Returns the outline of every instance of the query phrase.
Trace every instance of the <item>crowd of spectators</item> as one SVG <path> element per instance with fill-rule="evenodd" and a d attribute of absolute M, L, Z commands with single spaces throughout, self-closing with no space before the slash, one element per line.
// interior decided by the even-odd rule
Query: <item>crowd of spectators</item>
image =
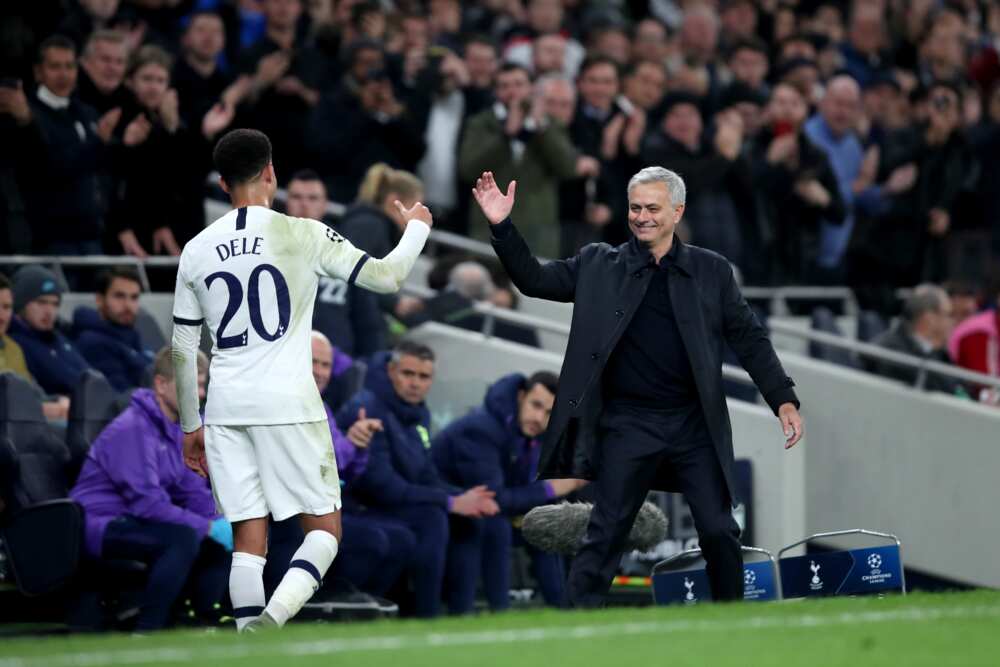
<path fill-rule="evenodd" d="M 749 284 L 851 284 L 865 305 L 892 312 L 896 288 L 949 278 L 981 280 L 1000 253 L 1000 188 L 995 187 L 1000 140 L 1000 9 L 995 2 L 907 0 L 665 0 L 650 2 L 581 2 L 577 0 L 394 0 L 48 0 L 6 9 L 0 89 L 0 132 L 4 145 L 0 212 L 10 233 L 0 243 L 10 249 L 65 254 L 175 254 L 204 223 L 202 208 L 213 140 L 229 127 L 252 126 L 269 134 L 276 168 L 283 186 L 299 180 L 351 209 L 341 224 L 350 239 L 376 253 L 399 232 L 385 194 L 428 201 L 440 227 L 485 240 L 488 230 L 468 198 L 469 184 L 484 169 L 520 184 L 514 215 L 536 253 L 564 257 L 590 241 L 620 242 L 625 236 L 625 182 L 641 166 L 660 163 L 681 173 L 690 188 L 682 235 L 729 257 Z M 405 299 L 381 306 L 411 314 L 414 304 Z"/>

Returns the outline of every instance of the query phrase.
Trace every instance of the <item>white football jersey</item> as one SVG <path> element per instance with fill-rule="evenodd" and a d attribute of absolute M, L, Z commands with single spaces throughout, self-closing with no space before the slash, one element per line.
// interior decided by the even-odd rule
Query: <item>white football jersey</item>
<path fill-rule="evenodd" d="M 175 323 L 194 325 L 205 323 L 214 343 L 204 423 L 220 425 L 275 425 L 325 420 L 326 414 L 312 374 L 311 331 L 319 275 L 338 277 L 353 283 L 369 257 L 325 224 L 315 220 L 290 217 L 259 205 L 231 211 L 202 231 L 185 246 L 180 259 L 173 312 Z"/>

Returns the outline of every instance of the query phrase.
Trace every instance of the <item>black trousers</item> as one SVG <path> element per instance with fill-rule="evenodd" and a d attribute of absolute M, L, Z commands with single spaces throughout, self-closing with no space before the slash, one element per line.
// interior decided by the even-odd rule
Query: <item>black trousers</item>
<path fill-rule="evenodd" d="M 570 569 L 568 589 L 570 603 L 575 606 L 599 606 L 603 603 L 620 560 L 624 545 L 639 510 L 655 480 L 666 474 L 678 484 L 690 507 L 697 531 L 714 600 L 743 599 L 743 568 L 739 526 L 732 517 L 732 502 L 699 406 L 675 410 L 648 410 L 611 406 L 606 408 L 601 420 L 601 437 L 595 455 L 594 505 L 584 542 Z"/>

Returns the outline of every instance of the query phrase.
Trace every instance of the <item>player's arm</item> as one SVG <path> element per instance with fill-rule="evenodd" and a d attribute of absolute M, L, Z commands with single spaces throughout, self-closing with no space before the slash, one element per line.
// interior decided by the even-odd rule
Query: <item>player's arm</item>
<path fill-rule="evenodd" d="M 380 293 L 390 293 L 398 291 L 418 258 L 429 235 L 432 222 L 430 211 L 419 202 L 409 209 L 405 209 L 397 200 L 396 205 L 402 214 L 409 222 L 397 246 L 382 259 L 373 258 L 356 247 L 352 243 L 321 223 L 312 220 L 300 226 L 311 237 L 304 240 L 307 247 L 316 249 L 315 268 L 319 274 L 346 279 L 349 284 L 356 284 L 369 290 Z"/>
<path fill-rule="evenodd" d="M 197 374 L 197 352 L 200 341 L 203 316 L 201 306 L 184 270 L 184 256 L 182 256 L 177 275 L 173 311 L 173 332 L 171 346 L 171 354 L 174 370 L 181 426 L 184 433 L 191 433 L 203 427 L 200 415 Z"/>

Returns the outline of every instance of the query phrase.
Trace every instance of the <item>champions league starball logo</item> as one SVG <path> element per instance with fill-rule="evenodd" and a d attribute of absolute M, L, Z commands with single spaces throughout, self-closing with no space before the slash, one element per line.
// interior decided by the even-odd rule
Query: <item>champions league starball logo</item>
<path fill-rule="evenodd" d="M 752 587 L 756 582 L 756 576 L 755 572 L 749 569 L 745 569 L 743 579 L 746 587 Z"/>
<path fill-rule="evenodd" d="M 344 241 L 343 237 L 331 228 L 327 226 L 326 230 L 326 235 L 331 242 L 340 243 Z"/>
<path fill-rule="evenodd" d="M 870 585 L 882 585 L 894 578 L 893 571 L 882 571 L 883 560 L 881 555 L 877 552 L 873 552 L 868 555 L 866 560 L 867 564 L 870 569 L 870 573 L 861 577 L 862 581 Z"/>

